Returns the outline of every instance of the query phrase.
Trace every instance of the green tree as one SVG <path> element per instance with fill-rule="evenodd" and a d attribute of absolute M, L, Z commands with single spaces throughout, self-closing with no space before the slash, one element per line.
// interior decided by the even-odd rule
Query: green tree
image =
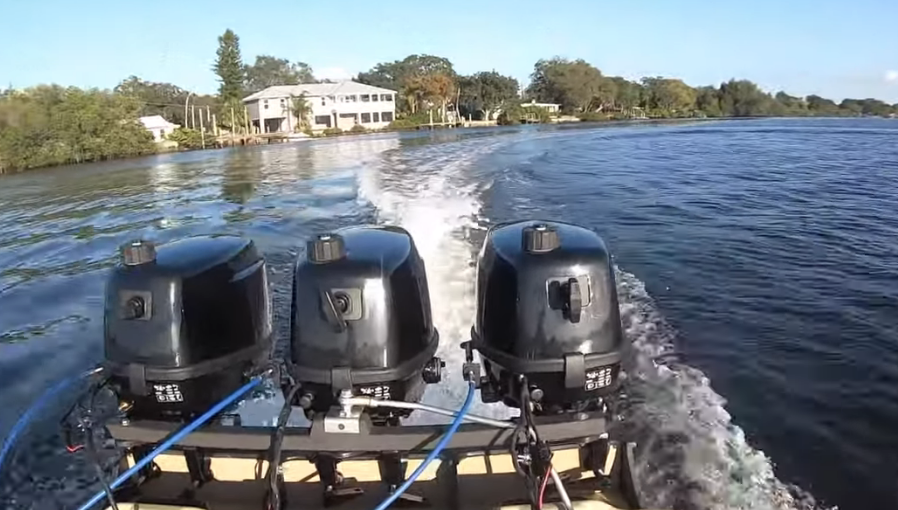
<path fill-rule="evenodd" d="M 235 101 L 239 103 L 243 96 L 245 77 L 245 70 L 242 60 L 239 44 L 239 38 L 231 29 L 227 29 L 218 39 L 219 46 L 217 52 L 217 59 L 213 68 L 220 80 L 219 97 L 222 103 L 234 105 Z"/>
<path fill-rule="evenodd" d="M 160 82 L 151 82 L 143 80 L 135 76 L 131 76 L 118 84 L 113 91 L 117 94 L 134 98 L 140 102 L 139 116 L 160 115 L 169 121 L 186 127 L 190 125 L 192 114 L 188 111 L 186 119 L 184 106 L 190 92 L 173 84 Z M 220 117 L 220 110 L 216 98 L 212 96 L 199 94 L 191 94 L 189 104 L 195 108 L 211 108 L 211 112 Z"/>
<path fill-rule="evenodd" d="M 803 98 L 789 95 L 783 91 L 779 91 L 774 97 L 774 99 L 778 104 L 782 106 L 782 115 L 791 115 L 802 116 L 808 114 L 808 106 Z"/>
<path fill-rule="evenodd" d="M 748 80 L 731 80 L 720 85 L 720 99 L 721 109 L 724 115 L 742 117 L 771 115 L 773 106 L 773 99 L 765 93 L 754 83 Z"/>
<path fill-rule="evenodd" d="M 640 105 L 642 98 L 642 86 L 638 83 L 632 82 L 621 77 L 612 77 L 608 78 L 614 85 L 615 99 L 615 104 L 625 109 Z"/>
<path fill-rule="evenodd" d="M 417 55 L 410 55 L 404 59 L 391 62 L 379 63 L 367 72 L 359 73 L 355 80 L 361 83 L 398 91 L 397 110 L 405 114 L 414 114 L 426 100 L 428 81 L 430 75 L 442 75 L 454 84 L 456 76 L 452 63 L 446 58 L 429 55 Z"/>
<path fill-rule="evenodd" d="M 253 93 L 272 86 L 283 85 L 292 85 L 316 82 L 311 67 L 303 62 L 292 63 L 286 59 L 282 59 L 267 55 L 260 55 L 255 58 L 255 63 L 246 67 L 246 89 L 248 93 Z"/>
<path fill-rule="evenodd" d="M 696 91 L 696 108 L 709 117 L 718 117 L 722 115 L 718 90 L 712 86 L 705 86 L 703 87 L 699 87 Z"/>
<path fill-rule="evenodd" d="M 202 135 L 199 130 L 190 129 L 182 127 L 179 127 L 167 136 L 168 139 L 177 143 L 180 148 L 189 149 L 200 149 L 203 145 L 203 140 Z"/>
<path fill-rule="evenodd" d="M 0 100 L 0 173 L 44 166 L 95 161 L 145 154 L 155 151 L 151 134 L 136 121 L 141 102 L 130 97 L 93 89 L 84 90 L 73 87 L 65 88 L 53 85 L 37 87 L 4 95 Z"/>
<path fill-rule="evenodd" d="M 459 78 L 459 87 L 460 107 L 467 113 L 481 112 L 483 120 L 490 120 L 492 115 L 503 103 L 518 98 L 519 82 L 511 77 L 502 75 L 494 71 L 476 73 L 472 75 Z"/>
<path fill-rule="evenodd" d="M 312 111 L 312 107 L 306 98 L 305 93 L 293 97 L 291 103 L 291 110 L 299 125 L 293 128 L 297 131 L 304 131 L 310 128 L 309 116 Z"/>
<path fill-rule="evenodd" d="M 815 95 L 810 95 L 805 98 L 809 110 L 813 115 L 820 116 L 839 115 L 839 108 L 837 104 L 831 100 Z"/>
<path fill-rule="evenodd" d="M 543 102 L 559 103 L 565 111 L 588 111 L 596 107 L 600 106 L 601 100 L 600 96 L 606 93 L 605 81 L 600 71 L 592 65 L 581 59 L 573 61 L 557 57 L 546 60 L 542 59 L 537 62 L 531 75 L 531 83 L 527 90 L 528 96 Z"/>
<path fill-rule="evenodd" d="M 658 77 L 652 77 L 643 79 L 643 85 L 646 91 L 650 108 L 661 110 L 666 115 L 681 115 L 695 108 L 697 92 L 681 80 Z"/>

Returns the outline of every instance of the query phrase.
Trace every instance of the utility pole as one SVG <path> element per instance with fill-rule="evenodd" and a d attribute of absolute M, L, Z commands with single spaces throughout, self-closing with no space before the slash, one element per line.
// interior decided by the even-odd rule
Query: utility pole
<path fill-rule="evenodd" d="M 204 126 L 203 119 L 202 110 L 201 110 L 199 118 L 200 122 L 200 128 L 201 138 L 202 148 L 205 149 L 205 139 Z"/>
<path fill-rule="evenodd" d="M 189 92 L 186 99 L 185 98 L 184 115 L 184 128 L 189 127 L 187 126 L 188 120 L 188 106 L 189 100 L 193 92 Z"/>
<path fill-rule="evenodd" d="M 236 129 L 235 116 L 233 107 L 230 108 L 231 120 L 231 132 L 232 138 L 235 133 Z"/>
<path fill-rule="evenodd" d="M 212 114 L 212 126 L 214 135 L 217 137 L 219 136 L 219 129 L 216 114 Z"/>
<path fill-rule="evenodd" d="M 195 131 L 197 125 L 196 112 L 195 108 L 195 104 L 191 106 L 192 127 Z"/>
<path fill-rule="evenodd" d="M 250 134 L 249 123 L 248 107 L 244 106 L 244 116 L 245 126 L 247 134 Z"/>

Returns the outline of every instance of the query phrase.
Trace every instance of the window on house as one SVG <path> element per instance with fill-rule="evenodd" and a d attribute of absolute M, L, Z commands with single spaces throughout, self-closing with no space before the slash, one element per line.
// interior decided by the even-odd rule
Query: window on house
<path fill-rule="evenodd" d="M 381 101 L 391 102 L 393 101 L 392 96 L 392 94 L 381 94 Z"/>
<path fill-rule="evenodd" d="M 370 123 L 371 121 L 371 114 L 369 113 L 362 113 L 361 116 L 361 123 Z"/>
<path fill-rule="evenodd" d="M 161 131 L 160 129 L 159 135 L 160 139 L 165 139 L 166 134 L 164 129 L 162 129 Z"/>
<path fill-rule="evenodd" d="M 357 98 L 356 95 L 347 95 L 346 98 L 346 102 L 356 102 Z"/>
<path fill-rule="evenodd" d="M 376 122 L 374 123 L 380 122 L 380 116 L 379 112 L 372 112 L 373 122 Z"/>
<path fill-rule="evenodd" d="M 267 105 L 267 100 L 264 104 L 264 109 L 268 109 L 269 107 L 268 103 Z"/>
<path fill-rule="evenodd" d="M 321 98 L 321 104 L 322 106 L 326 106 L 326 98 L 327 97 L 323 96 Z"/>
<path fill-rule="evenodd" d="M 382 112 L 381 114 L 381 118 L 383 122 L 392 122 L 393 120 L 393 112 Z"/>
<path fill-rule="evenodd" d="M 370 102 L 370 95 L 366 94 L 364 94 L 360 96 L 362 102 Z"/>
<path fill-rule="evenodd" d="M 315 116 L 315 124 L 318 125 L 323 125 L 327 127 L 331 127 L 331 116 L 327 115 L 323 115 L 321 116 Z"/>
<path fill-rule="evenodd" d="M 379 95 L 377 94 L 373 94 L 371 95 L 371 99 L 373 102 L 377 102 L 379 98 Z"/>

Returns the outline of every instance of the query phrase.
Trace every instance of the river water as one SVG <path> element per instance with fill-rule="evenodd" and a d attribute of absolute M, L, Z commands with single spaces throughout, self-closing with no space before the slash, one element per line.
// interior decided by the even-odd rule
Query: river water
<path fill-rule="evenodd" d="M 638 475 L 653 507 L 769 509 L 806 508 L 898 508 L 898 121 L 872 120 L 771 120 L 605 126 L 537 127 L 360 136 L 283 145 L 165 155 L 115 163 L 41 170 L 0 180 L 0 438 L 42 389 L 102 358 L 102 281 L 120 244 L 137 236 L 163 241 L 206 232 L 238 233 L 253 238 L 268 257 L 278 333 L 284 339 L 289 326 L 291 263 L 309 234 L 357 223 L 398 224 L 410 230 L 426 263 L 434 311 L 452 384 L 428 389 L 427 401 L 452 406 L 463 400 L 458 343 L 467 338 L 473 314 L 474 259 L 485 229 L 493 223 L 519 217 L 540 217 L 581 223 L 602 233 L 614 253 L 625 329 L 634 346 L 625 423 L 640 443 Z M 81 454 L 67 455 L 53 429 L 58 413 L 51 411 L 24 436 L 0 481 L 4 506 L 18 508 L 72 508 L 97 488 Z M 265 423 L 278 406 L 252 411 L 253 400 L 242 407 Z M 477 413 L 503 415 L 502 408 L 480 405 Z"/>

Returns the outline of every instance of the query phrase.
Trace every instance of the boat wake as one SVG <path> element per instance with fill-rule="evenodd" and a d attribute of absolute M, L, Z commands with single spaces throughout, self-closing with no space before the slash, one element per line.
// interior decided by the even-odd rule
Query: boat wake
<path fill-rule="evenodd" d="M 681 362 L 674 352 L 675 333 L 658 312 L 642 281 L 618 268 L 617 278 L 622 320 L 626 335 L 633 345 L 626 384 L 628 397 L 622 416 L 626 434 L 637 442 L 639 461 L 634 470 L 648 501 L 643 504 L 653 507 L 685 509 L 817 509 L 813 496 L 794 486 L 784 484 L 775 477 L 772 462 L 765 454 L 749 445 L 741 428 L 734 424 L 725 408 L 726 400 L 712 389 L 709 379 L 700 371 Z"/>
<path fill-rule="evenodd" d="M 428 386 L 423 399 L 425 403 L 455 408 L 460 407 L 465 398 L 466 387 L 459 373 L 465 357 L 459 343 L 468 340 L 475 311 L 473 297 L 476 272 L 471 234 L 483 227 L 480 217 L 479 184 L 466 173 L 472 163 L 495 148 L 496 144 L 486 144 L 476 141 L 423 146 L 409 150 L 387 152 L 377 168 L 369 168 L 359 174 L 359 198 L 375 205 L 378 223 L 401 226 L 409 231 L 426 266 L 434 322 L 440 334 L 440 346 L 437 353 L 447 364 L 442 384 Z M 472 407 L 471 413 L 501 418 L 509 416 L 509 411 L 500 404 L 483 404 L 479 398 Z M 417 424 L 445 422 L 444 418 L 417 413 L 408 422 Z"/>
<path fill-rule="evenodd" d="M 624 330 L 633 345 L 627 383 L 627 398 L 622 408 L 624 433 L 638 442 L 636 475 L 647 500 L 643 504 L 650 507 L 689 509 L 816 509 L 814 498 L 797 488 L 783 483 L 775 477 L 771 460 L 762 452 L 749 446 L 742 430 L 732 422 L 723 397 L 714 392 L 706 375 L 676 360 L 673 349 L 675 334 L 655 307 L 642 282 L 633 275 L 617 269 L 617 276 Z M 468 340 L 475 309 L 475 256 L 489 220 L 482 217 L 483 175 L 477 172 L 476 163 L 503 143 L 480 139 L 432 145 L 384 153 L 377 168 L 368 168 L 359 174 L 359 197 L 376 207 L 378 222 L 400 226 L 410 231 L 426 264 L 435 324 L 441 335 L 440 356 L 448 363 L 443 385 L 427 388 L 426 403 L 456 408 L 462 402 L 465 388 L 459 373 L 464 358 L 458 343 Z M 472 412 L 502 418 L 510 415 L 503 405 L 478 403 Z M 415 423 L 444 422 L 441 418 L 413 417 Z"/>

